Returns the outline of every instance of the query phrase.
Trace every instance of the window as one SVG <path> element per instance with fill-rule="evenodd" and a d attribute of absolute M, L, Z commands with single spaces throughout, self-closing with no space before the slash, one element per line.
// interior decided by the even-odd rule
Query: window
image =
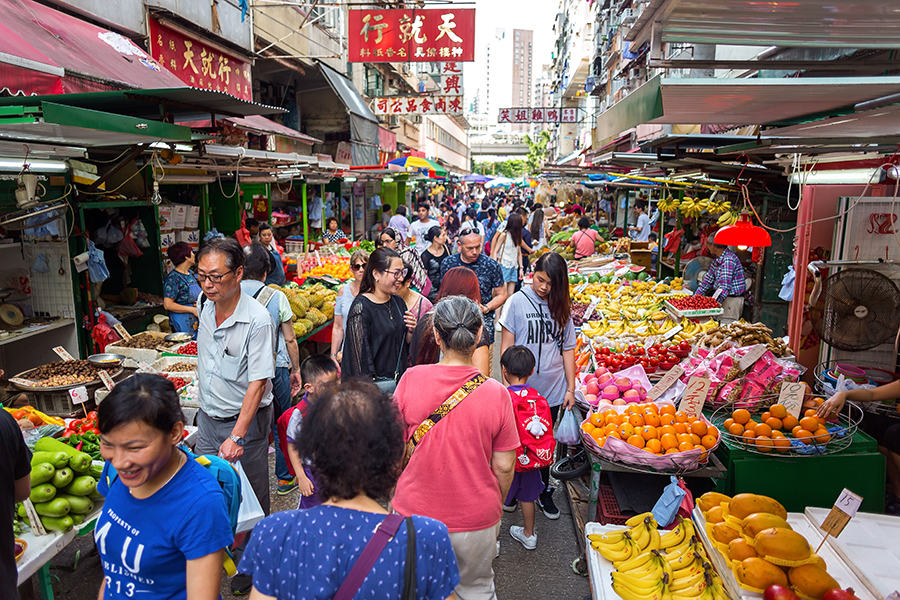
<path fill-rule="evenodd" d="M 371 97 L 381 95 L 383 87 L 383 76 L 376 68 L 365 65 L 365 77 L 366 81 L 364 94 Z"/>

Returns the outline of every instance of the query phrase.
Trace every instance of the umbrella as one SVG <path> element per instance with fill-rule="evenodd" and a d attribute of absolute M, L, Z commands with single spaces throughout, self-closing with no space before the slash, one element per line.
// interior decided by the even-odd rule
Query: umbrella
<path fill-rule="evenodd" d="M 463 178 L 463 182 L 464 181 L 472 183 L 484 183 L 492 180 L 493 178 L 489 176 L 478 174 L 473 174 L 467 175 Z"/>
<path fill-rule="evenodd" d="M 407 170 L 413 170 L 433 178 L 443 178 L 448 176 L 448 171 L 435 162 L 424 158 L 411 156 L 408 155 L 389 161 L 387 165 L 396 165 L 404 168 Z"/>
<path fill-rule="evenodd" d="M 499 177 L 485 184 L 485 188 L 490 189 L 502 187 L 503 188 L 508 188 L 514 186 L 514 181 L 511 179 L 503 177 Z"/>

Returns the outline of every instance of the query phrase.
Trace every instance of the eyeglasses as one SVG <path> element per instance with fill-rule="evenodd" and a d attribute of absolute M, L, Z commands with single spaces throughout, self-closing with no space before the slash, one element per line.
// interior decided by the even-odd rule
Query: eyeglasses
<path fill-rule="evenodd" d="M 405 268 L 404 269 L 400 269 L 392 271 L 390 270 L 385 270 L 384 273 L 391 275 L 396 279 L 401 279 L 405 278 L 409 271 L 409 269 Z"/>
<path fill-rule="evenodd" d="M 366 263 L 360 263 L 355 265 L 351 265 L 351 270 L 355 271 L 364 269 L 366 267 Z"/>
<path fill-rule="evenodd" d="M 233 270 L 229 270 L 224 273 L 220 274 L 209 274 L 209 275 L 197 273 L 195 277 L 199 283 L 204 283 L 208 278 L 211 283 L 216 284 L 220 283 L 224 277 L 228 274 L 233 272 Z"/>
<path fill-rule="evenodd" d="M 463 227 L 459 232 L 458 236 L 460 237 L 474 233 L 480 234 L 479 230 L 477 228 L 473 227 Z"/>

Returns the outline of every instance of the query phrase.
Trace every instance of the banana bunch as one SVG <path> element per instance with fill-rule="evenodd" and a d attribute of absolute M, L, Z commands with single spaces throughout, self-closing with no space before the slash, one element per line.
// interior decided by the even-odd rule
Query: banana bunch
<path fill-rule="evenodd" d="M 726 211 L 721 214 L 717 221 L 717 223 L 720 227 L 725 226 L 732 225 L 737 222 L 738 218 L 740 215 L 739 213 L 732 211 Z"/>
<path fill-rule="evenodd" d="M 664 199 L 660 199 L 657 204 L 657 208 L 661 211 L 667 213 L 675 212 L 679 207 L 680 203 L 679 200 L 675 199 L 671 196 Z"/>
<path fill-rule="evenodd" d="M 680 203 L 679 209 L 682 214 L 687 217 L 699 217 L 705 209 L 705 208 L 701 201 L 686 196 Z"/>
<path fill-rule="evenodd" d="M 707 212 L 712 215 L 717 215 L 725 213 L 731 210 L 731 201 L 717 201 L 710 199 L 708 202 Z"/>
<path fill-rule="evenodd" d="M 669 589 L 673 576 L 672 568 L 658 550 L 646 552 L 622 565 L 618 570 L 612 573 L 612 589 L 624 600 L 667 600 L 672 597 Z"/>
<path fill-rule="evenodd" d="M 656 522 L 651 512 L 647 512 L 630 518 L 626 523 L 629 529 L 601 535 L 592 533 L 588 537 L 592 546 L 596 550 L 605 558 L 614 564 L 623 563 L 643 553 L 659 549 L 661 541 Z"/>

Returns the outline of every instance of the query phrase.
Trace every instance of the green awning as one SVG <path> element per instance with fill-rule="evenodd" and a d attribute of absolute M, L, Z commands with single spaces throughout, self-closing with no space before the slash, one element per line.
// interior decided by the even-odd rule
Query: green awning
<path fill-rule="evenodd" d="M 825 117 L 852 113 L 856 104 L 900 93 L 900 77 L 782 78 L 765 79 L 667 78 L 656 76 L 597 117 L 594 145 L 600 145 L 627 130 L 642 124 L 656 124 L 783 125 Z"/>

